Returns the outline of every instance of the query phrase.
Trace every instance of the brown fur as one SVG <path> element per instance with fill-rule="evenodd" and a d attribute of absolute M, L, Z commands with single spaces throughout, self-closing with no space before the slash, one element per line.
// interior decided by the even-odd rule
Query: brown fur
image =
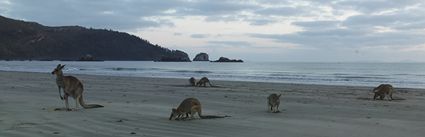
<path fill-rule="evenodd" d="M 196 79 L 193 77 L 192 76 L 189 80 L 190 85 L 192 86 L 196 86 Z"/>
<path fill-rule="evenodd" d="M 71 76 L 64 76 L 62 70 L 63 69 L 65 65 L 63 65 L 59 64 L 52 72 L 52 74 L 56 75 L 56 83 L 58 87 L 59 91 L 60 98 L 65 100 L 66 109 L 69 110 L 68 97 L 69 96 L 73 97 L 76 101 L 76 108 L 78 108 L 78 103 L 84 108 L 94 108 L 103 107 L 102 105 L 92 104 L 85 104 L 83 98 L 83 86 L 82 82 L 75 77 Z M 62 98 L 61 92 L 61 88 L 64 93 L 64 95 Z"/>
<path fill-rule="evenodd" d="M 180 118 L 181 116 L 186 115 L 186 119 L 189 115 L 187 114 L 190 114 L 191 118 L 194 118 L 195 113 L 198 113 L 198 115 L 201 119 L 202 117 L 202 110 L 201 105 L 198 99 L 194 98 L 186 98 L 186 99 L 182 101 L 178 107 L 179 108 L 173 108 L 170 116 L 169 120 L 175 120 L 176 118 Z"/>
<path fill-rule="evenodd" d="M 373 89 L 374 95 L 373 99 L 375 100 L 378 96 L 379 96 L 382 101 L 387 95 L 387 97 L 390 102 L 393 98 L 392 96 L 393 90 L 394 90 L 392 85 L 388 84 L 382 84 L 377 87 Z"/>
<path fill-rule="evenodd" d="M 212 85 L 207 77 L 204 77 L 200 79 L 196 84 L 196 86 L 202 86 L 206 87 L 206 83 L 208 83 L 211 87 Z"/>
<path fill-rule="evenodd" d="M 280 98 L 281 94 L 277 95 L 278 94 L 270 94 L 267 99 L 268 99 L 268 106 L 270 107 L 270 111 L 273 112 L 279 112 Z"/>

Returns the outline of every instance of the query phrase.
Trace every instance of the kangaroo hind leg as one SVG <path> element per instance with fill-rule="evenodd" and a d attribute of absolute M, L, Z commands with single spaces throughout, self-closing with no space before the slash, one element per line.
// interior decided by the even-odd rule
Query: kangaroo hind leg
<path fill-rule="evenodd" d="M 278 105 L 277 103 L 275 112 L 279 112 L 279 103 Z"/>
<path fill-rule="evenodd" d="M 390 93 L 386 95 L 388 100 L 388 101 L 392 101 L 392 97 L 391 93 Z"/>
<path fill-rule="evenodd" d="M 74 108 L 78 109 L 79 107 L 79 103 L 82 98 L 82 96 L 80 95 L 76 97 L 75 102 L 76 107 Z"/>
<path fill-rule="evenodd" d="M 68 95 L 66 94 L 65 93 L 64 97 L 66 109 L 67 111 L 71 110 L 69 108 L 68 98 Z"/>

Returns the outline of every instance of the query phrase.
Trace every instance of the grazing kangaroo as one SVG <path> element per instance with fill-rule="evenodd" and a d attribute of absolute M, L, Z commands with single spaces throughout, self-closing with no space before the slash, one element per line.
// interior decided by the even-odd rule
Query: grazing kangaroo
<path fill-rule="evenodd" d="M 208 115 L 206 116 L 202 115 L 202 108 L 200 103 L 198 99 L 194 98 L 185 98 L 187 99 L 183 100 L 177 108 L 173 108 L 171 114 L 169 118 L 169 120 L 179 120 L 183 117 L 182 116 L 186 115 L 187 116 L 182 119 L 185 119 L 189 117 L 189 114 L 191 118 L 194 118 L 195 113 L 198 113 L 198 116 L 202 119 L 222 118 L 227 117 L 231 117 L 229 116 L 220 116 Z"/>
<path fill-rule="evenodd" d="M 379 96 L 382 101 L 386 95 L 389 101 L 393 100 L 392 94 L 394 89 L 393 90 L 393 86 L 389 84 L 382 84 L 377 87 L 373 89 L 374 95 L 373 99 L 375 100 L 378 96 Z"/>
<path fill-rule="evenodd" d="M 202 86 L 206 87 L 206 83 L 208 83 L 212 88 L 212 85 L 207 77 L 202 77 L 196 84 L 196 86 Z"/>
<path fill-rule="evenodd" d="M 281 94 L 277 95 L 278 94 L 270 94 L 267 99 L 268 99 L 268 106 L 270 107 L 270 111 L 275 113 L 278 112 L 279 112 L 279 110 L 280 98 Z"/>
<path fill-rule="evenodd" d="M 79 81 L 76 77 L 70 76 L 64 76 L 62 70 L 63 69 L 65 65 L 63 65 L 59 64 L 52 72 L 52 74 L 56 75 L 56 83 L 59 89 L 59 93 L 61 100 L 65 99 L 65 101 L 66 109 L 69 110 L 68 97 L 69 96 L 73 97 L 76 101 L 76 108 L 78 108 L 78 104 L 79 102 L 81 106 L 86 109 L 91 108 L 96 108 L 103 107 L 102 105 L 92 104 L 85 104 L 83 98 L 83 85 L 80 80 Z M 62 89 L 64 93 L 64 96 L 62 97 L 60 89 Z"/>
<path fill-rule="evenodd" d="M 196 86 L 196 79 L 193 77 L 192 76 L 189 80 L 189 82 L 191 85 L 192 86 Z"/>
<path fill-rule="evenodd" d="M 190 114 L 192 119 L 193 118 L 194 118 L 195 113 L 198 113 L 199 117 L 202 117 L 201 114 L 202 113 L 201 106 L 200 102 L 195 98 L 188 98 L 184 100 L 183 100 L 180 104 L 177 109 L 175 108 L 172 109 L 172 112 L 169 119 L 170 120 L 174 119 L 179 118 L 183 115 L 186 115 L 186 119 L 188 116 L 188 114 Z"/>

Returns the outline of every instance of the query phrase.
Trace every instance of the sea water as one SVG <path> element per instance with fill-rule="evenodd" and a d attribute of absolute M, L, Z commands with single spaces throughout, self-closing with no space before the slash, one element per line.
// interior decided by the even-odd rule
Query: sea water
<path fill-rule="evenodd" d="M 141 61 L 108 61 L 100 62 L 40 61 L 0 61 L 0 70 L 7 71 L 38 72 L 49 73 L 59 64 L 66 64 L 64 71 L 65 74 L 83 74 L 98 75 L 121 76 L 144 77 L 177 78 L 188 79 L 191 77 L 200 78 L 205 76 L 213 80 L 248 81 L 261 82 L 293 83 L 300 84 L 314 84 L 337 85 L 366 86 L 376 86 L 383 83 L 387 83 L 392 84 L 397 87 L 412 88 L 425 88 L 425 63 L 308 63 L 286 62 L 256 62 L 234 63 L 193 62 L 163 62 Z"/>

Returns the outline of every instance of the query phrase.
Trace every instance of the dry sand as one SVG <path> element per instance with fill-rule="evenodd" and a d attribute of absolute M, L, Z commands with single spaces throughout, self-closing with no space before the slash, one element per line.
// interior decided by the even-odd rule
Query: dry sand
<path fill-rule="evenodd" d="M 21 137 L 26 136 L 37 137 L 60 136 L 80 137 L 131 136 L 155 136 L 162 137 L 169 136 L 180 137 L 215 136 L 226 137 L 267 136 L 274 137 L 278 136 L 295 137 L 423 137 L 425 133 L 425 91 L 421 89 L 398 89 L 394 96 L 398 99 L 393 101 L 374 101 L 370 99 L 373 95 L 370 93 L 371 87 L 333 86 L 244 82 L 212 81 L 217 87 L 189 87 L 186 79 L 143 78 L 102 76 L 75 75 L 84 83 L 85 89 L 84 96 L 86 103 L 103 104 L 105 108 L 89 109 L 80 109 L 76 111 L 54 111 L 54 109 L 64 107 L 64 102 L 60 100 L 53 75 L 43 73 L 0 72 L 0 137 Z M 172 106 L 176 107 L 186 97 L 197 97 L 203 106 L 203 113 L 207 115 L 231 115 L 232 117 L 217 119 L 201 119 L 182 121 L 168 121 Z M 267 113 L 266 97 L 271 93 L 282 93 L 280 113 Z M 75 107 L 74 99 L 70 99 L 70 106 Z"/>

